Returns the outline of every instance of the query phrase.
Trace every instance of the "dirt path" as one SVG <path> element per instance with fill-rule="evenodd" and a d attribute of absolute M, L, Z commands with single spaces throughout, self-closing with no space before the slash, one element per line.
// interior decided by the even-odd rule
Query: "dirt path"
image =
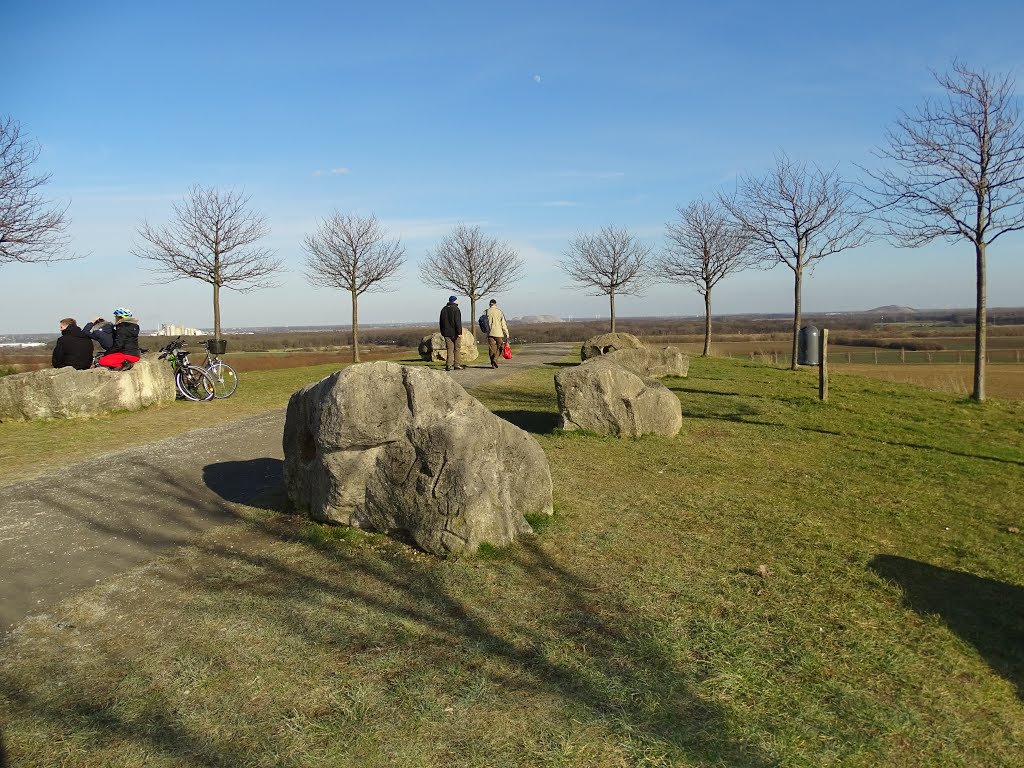
<path fill-rule="evenodd" d="M 77 464 L 71 464 L 27 482 L 4 486 L 0 517 L 0 637 L 26 616 L 44 612 L 72 592 L 89 587 L 151 558 L 170 547 L 182 545 L 209 528 L 235 519 L 232 503 L 242 503 L 282 483 L 283 409 L 218 427 L 202 429 Z M 561 359 L 578 347 L 572 344 L 528 345 L 498 369 L 491 369 L 486 357 L 463 370 L 446 373 L 469 390 L 514 373 Z M 96 478 L 117 476 L 117 487 L 102 487 Z"/>

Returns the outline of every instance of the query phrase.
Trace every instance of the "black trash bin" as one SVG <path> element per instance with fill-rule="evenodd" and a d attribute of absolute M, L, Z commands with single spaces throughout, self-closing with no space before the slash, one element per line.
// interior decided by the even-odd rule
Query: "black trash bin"
<path fill-rule="evenodd" d="M 798 359 L 797 361 L 799 365 L 820 365 L 820 338 L 819 329 L 814 326 L 805 326 L 800 329 L 798 339 Z"/>

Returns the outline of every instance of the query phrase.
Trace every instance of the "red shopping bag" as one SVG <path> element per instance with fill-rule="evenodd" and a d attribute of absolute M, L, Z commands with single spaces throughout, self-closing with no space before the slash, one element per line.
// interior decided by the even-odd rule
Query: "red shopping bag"
<path fill-rule="evenodd" d="M 512 359 L 512 354 L 511 347 L 507 343 L 503 345 L 502 354 L 503 359 Z"/>

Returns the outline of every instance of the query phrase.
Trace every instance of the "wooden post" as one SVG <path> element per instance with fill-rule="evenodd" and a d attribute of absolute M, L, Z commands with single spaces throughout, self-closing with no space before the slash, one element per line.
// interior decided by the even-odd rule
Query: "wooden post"
<path fill-rule="evenodd" d="M 905 349 L 901 347 L 900 352 L 900 359 L 901 363 L 905 363 L 906 361 L 905 353 Z"/>
<path fill-rule="evenodd" d="M 821 343 L 819 371 L 819 399 L 822 401 L 828 401 L 828 355 L 827 351 L 828 333 L 828 329 L 823 329 L 821 336 Z"/>
<path fill-rule="evenodd" d="M 874 357 L 874 364 L 877 365 L 878 363 L 878 352 L 879 351 L 875 350 L 873 355 Z"/>

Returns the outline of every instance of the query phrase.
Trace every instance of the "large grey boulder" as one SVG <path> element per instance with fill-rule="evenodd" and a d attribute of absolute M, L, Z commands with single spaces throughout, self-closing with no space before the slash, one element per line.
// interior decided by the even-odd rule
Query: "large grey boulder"
<path fill-rule="evenodd" d="M 421 358 L 426 361 L 441 362 L 446 362 L 446 346 L 444 337 L 439 332 L 423 338 L 417 348 Z M 479 352 L 472 331 L 464 327 L 460 342 L 459 354 L 460 362 L 472 362 L 479 358 Z"/>
<path fill-rule="evenodd" d="M 676 436 L 682 424 L 680 400 L 657 380 L 638 376 L 613 362 L 605 356 L 587 361 L 578 366 L 564 369 L 555 375 L 555 386 L 560 414 L 560 426 L 567 430 L 584 430 L 606 435 L 635 437 L 650 433 L 669 436 Z"/>
<path fill-rule="evenodd" d="M 502 547 L 532 529 L 523 516 L 552 513 L 552 483 L 547 459 L 538 443 L 524 431 L 495 416 L 453 380 L 439 371 L 384 362 L 353 365 L 293 394 L 289 402 L 283 439 L 285 484 L 292 503 L 316 519 L 387 533 L 405 532 L 425 551 L 441 556 L 458 556 L 474 552 L 483 542 Z"/>
<path fill-rule="evenodd" d="M 581 360 L 586 360 L 604 355 L 617 350 L 628 349 L 643 349 L 645 345 L 635 336 L 625 333 L 608 333 L 593 337 L 584 342 L 580 350 Z"/>
<path fill-rule="evenodd" d="M 117 371 L 100 368 L 77 370 L 73 368 L 47 369 L 0 377 L 0 421 L 90 417 L 121 410 L 134 411 L 153 404 L 174 401 L 176 392 L 172 372 L 168 363 L 157 359 L 155 353 L 144 356 L 130 371 Z"/>
<path fill-rule="evenodd" d="M 651 378 L 661 378 L 669 376 L 678 377 L 686 377 L 688 373 L 689 357 L 676 347 L 651 348 L 646 346 L 640 349 L 618 349 L 604 355 L 603 359 L 611 361 L 639 376 Z"/>

